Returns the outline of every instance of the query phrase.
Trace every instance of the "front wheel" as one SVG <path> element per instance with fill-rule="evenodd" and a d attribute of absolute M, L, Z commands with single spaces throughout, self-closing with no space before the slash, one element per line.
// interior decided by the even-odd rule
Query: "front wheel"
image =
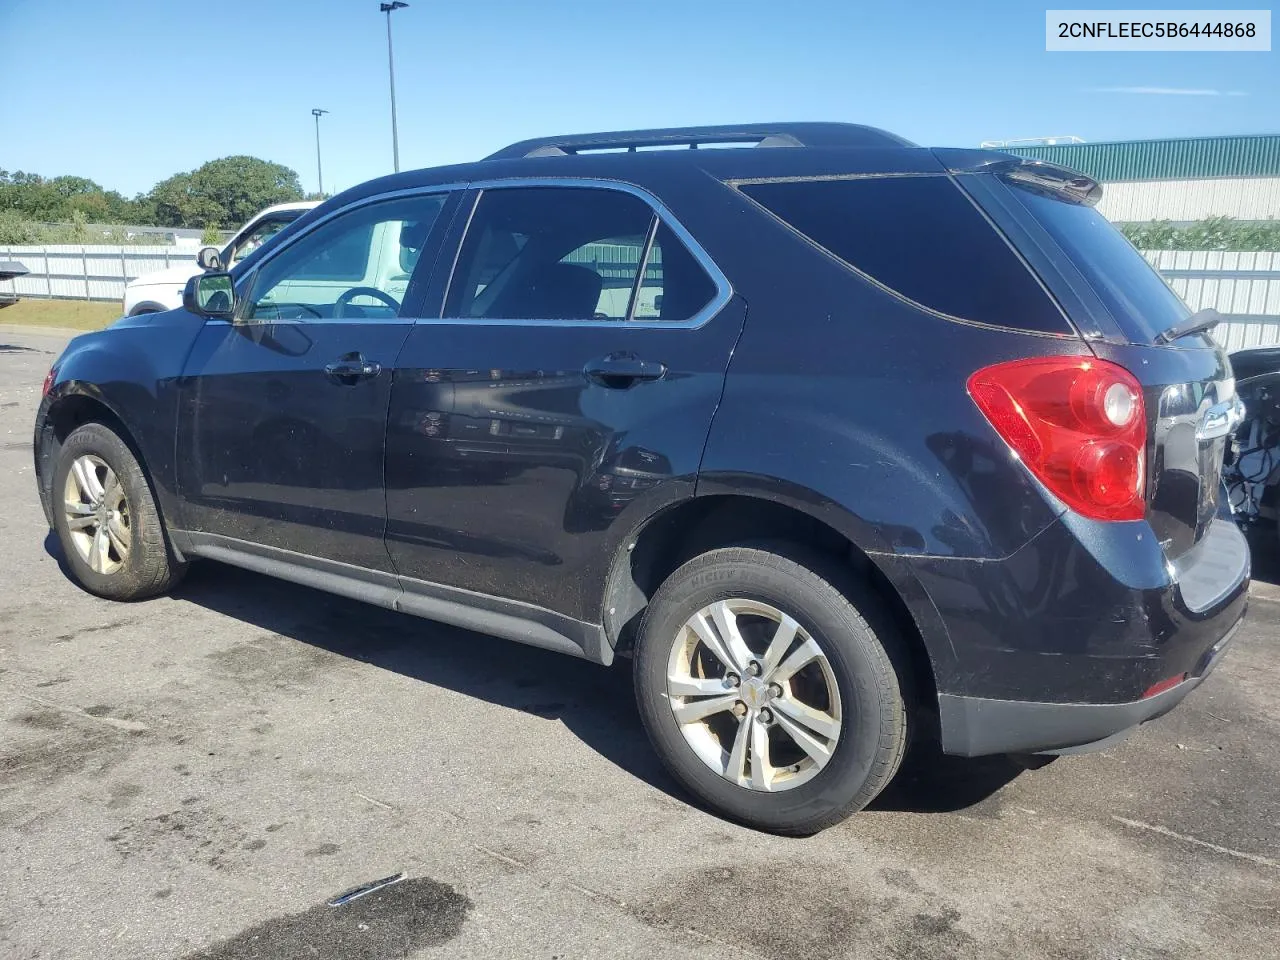
<path fill-rule="evenodd" d="M 746 825 L 778 833 L 801 835 L 822 830 L 867 805 L 891 781 L 906 749 L 907 719 L 902 681 L 890 655 L 900 642 L 874 595 L 845 580 L 824 558 L 751 547 L 730 547 L 709 552 L 686 563 L 668 578 L 649 605 L 639 634 L 634 667 L 638 704 L 649 737 L 671 773 L 689 790 L 718 811 Z"/>
<path fill-rule="evenodd" d="M 161 520 L 143 470 L 127 444 L 104 424 L 90 423 L 73 430 L 60 447 L 51 490 L 55 528 L 73 578 L 91 593 L 114 600 L 139 600 L 165 592 L 180 580 L 187 566 L 176 559 L 168 547 Z"/>

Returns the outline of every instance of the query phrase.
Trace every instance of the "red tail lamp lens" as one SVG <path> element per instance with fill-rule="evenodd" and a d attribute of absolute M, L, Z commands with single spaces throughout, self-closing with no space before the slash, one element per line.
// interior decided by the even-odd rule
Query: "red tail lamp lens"
<path fill-rule="evenodd" d="M 1084 516 L 1101 520 L 1141 520 L 1145 511 L 1146 417 L 1140 383 L 1118 364 L 1091 358 L 1040 357 L 1013 361 L 984 368 L 969 377 L 969 394 L 1000 435 L 1038 479 L 1071 508 Z"/>
<path fill-rule="evenodd" d="M 47 396 L 52 388 L 56 375 L 56 368 L 51 368 L 45 377 L 42 389 L 42 396 Z"/>

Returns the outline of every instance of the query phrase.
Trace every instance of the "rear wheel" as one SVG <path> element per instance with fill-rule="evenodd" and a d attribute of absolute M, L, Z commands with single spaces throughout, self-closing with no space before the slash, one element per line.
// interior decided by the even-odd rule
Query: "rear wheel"
<path fill-rule="evenodd" d="M 89 592 L 114 600 L 139 600 L 165 592 L 177 583 L 187 567 L 171 554 L 146 476 L 127 444 L 104 424 L 90 423 L 73 430 L 60 447 L 52 488 L 55 527 L 73 577 Z"/>
<path fill-rule="evenodd" d="M 823 559 L 780 548 L 732 547 L 711 551 L 683 565 L 664 583 L 647 609 L 636 651 L 635 680 L 640 711 L 652 742 L 674 776 L 688 789 L 717 810 L 747 825 L 780 833 L 808 834 L 835 823 L 869 803 L 893 778 L 906 748 L 907 721 L 902 682 L 890 656 L 899 641 L 874 595 L 844 578 Z"/>

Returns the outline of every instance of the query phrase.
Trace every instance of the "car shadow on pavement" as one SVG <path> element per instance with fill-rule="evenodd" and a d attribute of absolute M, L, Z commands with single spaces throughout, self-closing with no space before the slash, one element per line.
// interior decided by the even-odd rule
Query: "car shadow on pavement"
<path fill-rule="evenodd" d="M 674 796 L 686 799 L 653 753 L 642 727 L 632 692 L 629 660 L 619 660 L 610 669 L 579 659 L 396 612 L 211 561 L 199 561 L 173 595 L 271 633 L 503 707 L 558 722 L 598 753 L 638 778 Z"/>
<path fill-rule="evenodd" d="M 1014 757 L 1002 755 L 972 758 L 943 755 L 935 742 L 914 744 L 892 782 L 868 807 L 873 810 L 919 813 L 949 813 L 979 807 L 1026 770 L 1047 765 L 1054 758 Z"/>
<path fill-rule="evenodd" d="M 644 782 L 684 802 L 693 802 L 664 769 L 643 730 L 633 695 L 629 660 L 621 659 L 608 668 L 561 654 L 429 621 L 211 561 L 196 562 L 173 596 L 271 633 L 494 704 L 558 722 L 603 757 Z M 942 756 L 935 747 L 920 746 L 909 753 L 897 778 L 871 807 L 878 810 L 929 813 L 957 811 L 982 803 L 1026 768 L 1008 757 L 970 759 Z M 65 558 L 55 535 L 50 532 L 44 547 L 67 575 Z"/>

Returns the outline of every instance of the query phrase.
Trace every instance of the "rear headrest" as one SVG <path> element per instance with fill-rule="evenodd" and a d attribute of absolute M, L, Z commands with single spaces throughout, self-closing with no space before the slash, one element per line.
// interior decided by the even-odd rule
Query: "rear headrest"
<path fill-rule="evenodd" d="M 520 288 L 506 291 L 500 303 L 496 303 L 486 315 L 524 319 L 591 320 L 595 315 L 603 284 L 601 276 L 589 267 L 566 263 L 552 263 L 541 266 Z"/>

